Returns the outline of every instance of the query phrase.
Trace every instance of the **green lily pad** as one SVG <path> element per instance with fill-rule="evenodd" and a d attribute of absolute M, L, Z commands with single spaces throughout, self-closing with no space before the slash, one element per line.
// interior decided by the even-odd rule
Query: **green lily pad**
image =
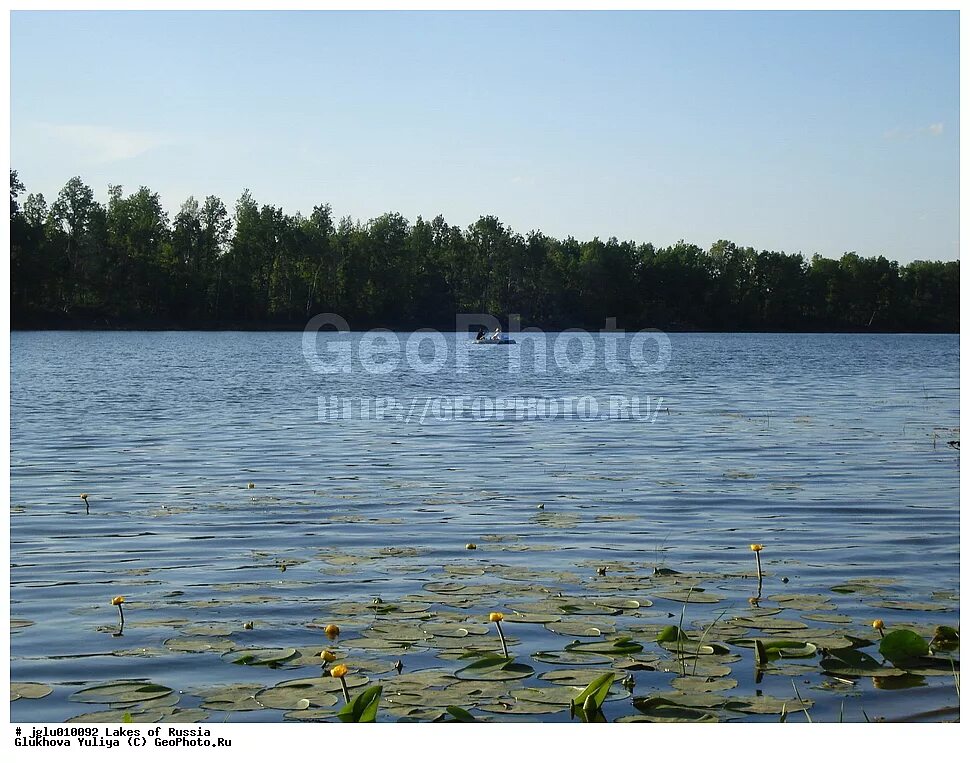
<path fill-rule="evenodd" d="M 836 675 L 852 677 L 859 676 L 884 676 L 901 675 L 902 671 L 884 666 L 872 657 L 855 649 L 832 650 L 820 662 L 820 667 L 824 672 Z"/>
<path fill-rule="evenodd" d="M 480 576 L 485 574 L 485 569 L 481 567 L 466 565 L 445 565 L 443 568 L 444 572 L 456 576 Z"/>
<path fill-rule="evenodd" d="M 279 649 L 267 648 L 259 648 L 257 649 L 237 649 L 231 650 L 223 655 L 223 659 L 236 664 L 258 666 L 274 666 L 284 662 L 296 656 L 297 652 L 296 648 L 283 648 Z"/>
<path fill-rule="evenodd" d="M 412 644 L 429 640 L 429 636 L 420 626 L 403 623 L 380 623 L 365 630 L 361 635 L 365 638 L 378 639 L 397 644 Z"/>
<path fill-rule="evenodd" d="M 255 700 L 263 707 L 282 710 L 305 710 L 311 708 L 332 707 L 338 704 L 338 693 L 342 691 L 339 680 L 330 677 L 311 679 L 297 679 L 280 683 L 273 687 L 261 690 L 255 696 Z M 358 676 L 362 681 L 361 685 L 368 683 L 366 678 Z M 345 679 L 349 682 L 356 677 L 348 675 Z"/>
<path fill-rule="evenodd" d="M 809 628 L 806 624 L 798 620 L 785 619 L 770 617 L 735 617 L 732 622 L 745 627 L 765 631 L 778 631 L 783 630 L 787 631 L 798 630 L 803 630 Z"/>
<path fill-rule="evenodd" d="M 501 681 L 527 678 L 533 674 L 533 669 L 528 665 L 514 662 L 514 658 L 506 658 L 500 655 L 489 655 L 478 660 L 457 671 L 454 676 L 464 680 L 487 681 Z"/>
<path fill-rule="evenodd" d="M 701 709 L 680 705 L 663 698 L 634 698 L 633 705 L 642 715 L 652 722 L 718 722 L 717 716 L 707 711 Z"/>
<path fill-rule="evenodd" d="M 960 667 L 959 661 L 951 657 L 928 655 L 923 657 L 911 659 L 903 663 L 899 667 L 909 673 L 924 676 L 952 676 L 959 673 Z"/>
<path fill-rule="evenodd" d="M 689 604 L 713 604 L 722 602 L 724 597 L 704 591 L 688 590 L 682 591 L 665 591 L 652 594 L 655 597 L 663 600 Z"/>
<path fill-rule="evenodd" d="M 696 676 L 682 676 L 674 679 L 671 683 L 672 687 L 678 690 L 686 693 L 705 692 L 717 692 L 729 690 L 734 688 L 739 684 L 736 680 L 728 678 L 716 678 Z"/>
<path fill-rule="evenodd" d="M 561 615 L 558 609 L 556 614 L 548 613 L 518 612 L 512 612 L 505 615 L 505 621 L 509 622 L 526 623 L 545 624 L 557 622 L 561 621 Z"/>
<path fill-rule="evenodd" d="M 787 699 L 768 696 L 760 696 L 744 698 L 734 697 L 728 698 L 724 705 L 725 709 L 746 714 L 780 714 L 784 711 L 791 713 L 809 709 L 815 704 L 812 700 L 793 697 Z"/>
<path fill-rule="evenodd" d="M 566 646 L 566 651 L 586 652 L 590 652 L 598 654 L 611 654 L 622 655 L 640 652 L 643 648 L 642 644 L 634 641 L 629 636 L 625 636 L 612 640 L 606 641 L 584 642 L 575 642 Z"/>
<path fill-rule="evenodd" d="M 836 606 L 829 603 L 830 599 L 826 596 L 819 594 L 775 594 L 767 598 L 787 609 L 812 611 L 835 610 Z"/>
<path fill-rule="evenodd" d="M 311 722 L 325 720 L 335 717 L 340 708 L 336 705 L 332 707 L 315 707 L 299 710 L 292 710 L 283 714 L 284 720 L 304 721 Z"/>
<path fill-rule="evenodd" d="M 852 622 L 852 618 L 842 615 L 831 613 L 809 613 L 802 616 L 807 620 L 835 624 L 844 624 Z"/>
<path fill-rule="evenodd" d="M 226 637 L 231 635 L 237 629 L 227 624 L 221 623 L 211 623 L 207 624 L 198 624 L 188 625 L 181 628 L 181 633 L 185 636 L 220 637 Z"/>
<path fill-rule="evenodd" d="M 228 713 L 235 712 L 244 712 L 262 710 L 263 706 L 255 700 L 255 694 L 263 688 L 261 685 L 245 684 L 234 684 L 220 687 L 215 687 L 193 691 L 193 693 L 203 698 L 201 705 L 204 709 Z"/>
<path fill-rule="evenodd" d="M 612 616 L 622 612 L 619 608 L 595 601 L 576 599 L 569 600 L 565 599 L 560 599 L 558 605 L 561 612 L 570 615 L 584 615 L 588 616 L 605 615 Z"/>
<path fill-rule="evenodd" d="M 581 689 L 570 686 L 551 686 L 547 687 L 525 687 L 512 690 L 509 694 L 517 700 L 536 703 L 556 705 L 561 708 L 566 707 L 581 693 Z"/>
<path fill-rule="evenodd" d="M 761 640 L 762 645 L 769 659 L 784 658 L 801 658 L 813 656 L 817 651 L 816 645 L 807 642 L 792 640 Z M 740 647 L 754 649 L 758 639 L 748 638 L 738 638 L 736 639 L 728 639 L 728 643 Z"/>
<path fill-rule="evenodd" d="M 884 657 L 895 665 L 900 666 L 927 655 L 929 651 L 929 646 L 923 638 L 912 631 L 904 629 L 899 629 L 886 634 L 880 641 L 879 651 Z"/>
<path fill-rule="evenodd" d="M 660 671 L 706 677 L 724 677 L 730 675 L 732 671 L 728 665 L 702 658 L 693 659 L 661 660 L 656 663 L 656 669 Z"/>
<path fill-rule="evenodd" d="M 537 715 L 557 713 L 563 711 L 562 707 L 545 703 L 532 702 L 520 700 L 511 701 L 505 700 L 498 700 L 479 705 L 478 709 L 484 712 L 501 715 Z"/>
<path fill-rule="evenodd" d="M 582 668 L 573 668 L 571 669 L 558 669 L 542 673 L 537 677 L 541 680 L 546 681 L 562 686 L 579 687 L 584 687 L 601 677 L 604 671 L 600 669 Z"/>
<path fill-rule="evenodd" d="M 589 637 L 598 637 L 608 634 L 615 633 L 615 628 L 612 624 L 605 622 L 599 622 L 595 624 L 586 622 L 564 621 L 563 622 L 549 623 L 544 625 L 545 629 L 550 631 L 559 635 Z"/>
<path fill-rule="evenodd" d="M 950 607 L 940 604 L 929 602 L 895 601 L 877 601 L 874 606 L 887 609 L 909 611 L 938 612 L 949 611 Z"/>
<path fill-rule="evenodd" d="M 112 651 L 111 654 L 118 657 L 132 657 L 151 658 L 171 655 L 171 650 L 162 647 L 146 646 L 136 647 L 126 649 L 120 649 Z"/>
<path fill-rule="evenodd" d="M 448 623 L 424 623 L 421 627 L 424 633 L 433 636 L 437 636 L 451 638 L 465 638 L 471 635 L 486 635 L 490 633 L 490 629 L 486 626 L 482 624 L 472 623 L 456 624 Z"/>
<path fill-rule="evenodd" d="M 189 637 L 173 637 L 162 642 L 170 651 L 192 653 L 215 652 L 224 653 L 235 646 L 234 642 L 223 638 Z"/>
<path fill-rule="evenodd" d="M 172 689 L 161 685 L 145 681 L 118 681 L 86 688 L 76 692 L 69 697 L 71 701 L 101 704 L 126 703 L 126 704 L 143 702 L 167 696 L 172 694 Z"/>
<path fill-rule="evenodd" d="M 579 665 L 609 664 L 611 661 L 609 656 L 602 655 L 591 653 L 585 653 L 561 651 L 557 652 L 538 652 L 532 655 L 536 661 L 550 664 Z"/>
<path fill-rule="evenodd" d="M 43 683 L 29 682 L 12 682 L 10 685 L 10 701 L 15 701 L 19 699 L 40 699 L 52 693 L 52 687 Z"/>
<path fill-rule="evenodd" d="M 208 719 L 210 714 L 206 710 L 198 708 L 174 708 L 169 712 L 167 712 L 162 721 L 164 723 L 197 723 L 202 722 Z"/>
<path fill-rule="evenodd" d="M 112 724 L 123 723 L 127 714 L 132 723 L 161 723 L 167 716 L 166 711 L 159 709 L 132 712 L 123 708 L 112 709 L 81 714 L 68 719 L 66 723 L 105 724 Z"/>

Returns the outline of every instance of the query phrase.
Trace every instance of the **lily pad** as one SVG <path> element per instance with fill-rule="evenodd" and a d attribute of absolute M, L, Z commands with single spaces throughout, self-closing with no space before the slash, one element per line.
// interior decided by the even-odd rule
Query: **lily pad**
<path fill-rule="evenodd" d="M 456 624 L 450 623 L 424 623 L 421 627 L 424 633 L 432 636 L 436 636 L 452 638 L 463 638 L 473 635 L 486 635 L 491 631 L 488 627 L 482 624 L 472 623 Z"/>
<path fill-rule="evenodd" d="M 772 601 L 787 609 L 812 611 L 835 610 L 835 605 L 829 603 L 829 597 L 819 594 L 776 594 L 768 597 Z"/>
<path fill-rule="evenodd" d="M 172 689 L 161 685 L 145 681 L 118 681 L 86 688 L 74 693 L 69 697 L 71 701 L 100 704 L 107 704 L 124 703 L 129 704 L 143 702 L 172 694 Z"/>
<path fill-rule="evenodd" d="M 338 705 L 331 707 L 313 707 L 301 710 L 294 710 L 284 713 L 283 717 L 285 720 L 308 721 L 308 722 L 326 720 L 335 717 L 339 709 Z"/>
<path fill-rule="evenodd" d="M 169 712 L 167 712 L 162 721 L 164 723 L 198 723 L 207 720 L 210 714 L 206 710 L 198 708 L 174 708 Z"/>
<path fill-rule="evenodd" d="M 598 622 L 595 624 L 586 622 L 562 621 L 563 622 L 549 623 L 545 624 L 545 629 L 550 631 L 559 635 L 589 637 L 598 637 L 615 632 L 615 628 L 612 624 L 605 622 Z"/>
<path fill-rule="evenodd" d="M 518 612 L 512 612 L 505 615 L 505 621 L 509 622 L 526 623 L 545 624 L 558 622 L 562 619 L 559 613 L 554 614 L 550 613 Z"/>
<path fill-rule="evenodd" d="M 815 703 L 811 700 L 793 697 L 786 699 L 763 695 L 746 698 L 731 697 L 724 704 L 725 709 L 748 714 L 780 714 L 784 711 L 790 713 L 810 709 Z"/>
<path fill-rule="evenodd" d="M 39 699 L 49 695 L 52 691 L 52 687 L 43 683 L 29 682 L 12 682 L 10 685 L 10 701 L 14 701 L 20 699 Z"/>
<path fill-rule="evenodd" d="M 589 642 L 574 642 L 566 646 L 566 651 L 590 652 L 598 654 L 623 655 L 635 653 L 639 652 L 643 650 L 643 646 L 628 636 L 624 636 L 613 640 Z"/>
<path fill-rule="evenodd" d="M 718 722 L 717 716 L 706 710 L 680 705 L 663 698 L 634 698 L 633 705 L 648 720 L 654 722 Z"/>
<path fill-rule="evenodd" d="M 948 611 L 950 607 L 940 604 L 929 602 L 897 601 L 881 601 L 875 603 L 875 606 L 887 609 L 909 611 L 940 612 Z"/>
<path fill-rule="evenodd" d="M 186 636 L 219 637 L 228 637 L 237 629 L 227 624 L 221 623 L 209 623 L 207 624 L 199 624 L 189 625 L 181 628 L 181 633 Z"/>
<path fill-rule="evenodd" d="M 556 705 L 561 708 L 566 707 L 581 693 L 581 689 L 576 687 L 561 686 L 537 687 L 525 687 L 512 690 L 509 694 L 517 700 L 536 703 Z"/>
<path fill-rule="evenodd" d="M 724 597 L 704 591 L 690 590 L 682 591 L 665 591 L 652 594 L 655 598 L 681 603 L 692 604 L 714 604 L 722 601 Z"/>
<path fill-rule="evenodd" d="M 817 651 L 816 645 L 807 642 L 792 640 L 760 640 L 768 659 L 787 658 L 801 658 L 813 656 Z M 728 639 L 729 644 L 740 647 L 754 649 L 759 639 L 747 638 Z"/>
<path fill-rule="evenodd" d="M 611 661 L 609 656 L 595 654 L 593 653 L 583 653 L 563 651 L 557 652 L 537 652 L 532 655 L 533 659 L 539 662 L 552 664 L 575 665 L 584 665 L 609 664 Z"/>
<path fill-rule="evenodd" d="M 224 653 L 235 646 L 235 643 L 227 639 L 219 638 L 192 637 L 174 637 L 162 642 L 170 651 L 191 653 L 214 652 Z"/>
<path fill-rule="evenodd" d="M 275 666 L 296 656 L 297 652 L 296 648 L 285 648 L 279 649 L 265 648 L 257 649 L 239 649 L 231 650 L 223 655 L 223 659 L 236 664 L 259 666 Z"/>
<path fill-rule="evenodd" d="M 886 634 L 880 641 L 879 651 L 884 657 L 895 665 L 900 666 L 927 655 L 929 651 L 929 646 L 923 638 L 912 631 L 904 629 L 899 629 Z"/>
<path fill-rule="evenodd" d="M 456 672 L 455 676 L 464 680 L 489 681 L 499 681 L 521 679 L 531 676 L 534 672 L 532 668 L 526 664 L 514 662 L 514 658 L 506 658 L 500 655 L 490 655 L 477 660 Z"/>
<path fill-rule="evenodd" d="M 255 695 L 255 700 L 264 707 L 282 710 L 305 710 L 311 708 L 332 707 L 338 705 L 338 696 L 336 692 L 341 692 L 339 680 L 328 677 L 316 679 L 298 679 L 284 682 L 273 687 L 262 690 Z M 353 676 L 347 676 L 348 685 Z M 364 677 L 363 684 L 368 681 Z"/>
<path fill-rule="evenodd" d="M 124 723 L 127 715 L 133 723 L 160 723 L 166 718 L 167 714 L 163 709 L 155 709 L 144 711 L 132 711 L 121 708 L 86 713 L 67 719 L 66 723 L 109 724 Z"/>
<path fill-rule="evenodd" d="M 858 676 L 882 676 L 901 675 L 903 672 L 883 665 L 872 657 L 856 649 L 831 650 L 820 662 L 820 667 L 824 672 L 836 675 L 853 677 Z"/>
<path fill-rule="evenodd" d="M 704 692 L 717 692 L 729 690 L 734 688 L 739 684 L 736 680 L 728 678 L 718 678 L 695 676 L 682 676 L 674 679 L 671 684 L 674 688 L 685 693 Z"/>
<path fill-rule="evenodd" d="M 233 712 L 244 712 L 262 710 L 263 706 L 255 700 L 255 693 L 262 689 L 262 685 L 242 684 L 235 684 L 226 686 L 193 691 L 202 698 L 201 708 L 228 713 Z"/>

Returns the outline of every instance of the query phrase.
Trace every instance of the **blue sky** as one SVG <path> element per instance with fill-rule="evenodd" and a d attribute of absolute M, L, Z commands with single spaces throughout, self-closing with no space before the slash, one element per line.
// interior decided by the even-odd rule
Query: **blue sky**
<path fill-rule="evenodd" d="M 550 235 L 630 239 L 664 245 L 683 239 L 705 247 L 722 238 L 757 247 L 837 257 L 847 250 L 899 260 L 959 258 L 959 21 L 957 12 L 137 12 L 54 12 L 11 13 L 11 163 L 29 189 L 52 200 L 68 178 L 79 174 L 105 201 L 108 184 L 151 187 L 173 216 L 186 197 L 216 194 L 231 207 L 246 186 L 258 201 L 305 212 L 328 201 L 336 213 L 365 220 L 387 211 L 429 218 L 441 212 L 450 223 L 465 226 L 483 214 L 494 214 L 521 233 L 537 228 Z"/>

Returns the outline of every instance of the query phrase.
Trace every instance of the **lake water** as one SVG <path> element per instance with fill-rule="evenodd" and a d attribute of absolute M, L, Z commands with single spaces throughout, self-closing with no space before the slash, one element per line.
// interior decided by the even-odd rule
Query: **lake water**
<path fill-rule="evenodd" d="M 870 624 L 876 618 L 931 636 L 936 625 L 959 627 L 959 451 L 946 443 L 959 439 L 959 336 L 671 334 L 667 367 L 645 371 L 629 362 L 606 368 L 607 338 L 594 336 L 595 361 L 585 371 L 556 361 L 550 335 L 546 370 L 535 368 L 525 344 L 521 370 L 509 372 L 510 348 L 469 346 L 466 337 L 446 336 L 448 358 L 436 373 L 422 374 L 400 354 L 393 373 L 370 374 L 359 363 L 361 334 L 353 334 L 351 373 L 317 374 L 305 358 L 301 333 L 13 332 L 11 336 L 11 680 L 50 686 L 46 696 L 12 702 L 11 720 L 55 722 L 110 707 L 71 696 L 81 689 L 117 680 L 147 680 L 175 691 L 134 709 L 142 718 L 229 721 L 281 721 L 288 708 L 210 698 L 228 686 L 250 695 L 285 681 L 322 675 L 317 654 L 326 645 L 390 694 L 401 690 L 404 706 L 382 701 L 379 720 L 435 717 L 418 698 L 435 677 L 477 715 L 498 720 L 569 721 L 567 706 L 521 689 L 556 686 L 545 673 L 572 668 L 633 674 L 636 698 L 669 691 L 676 677 L 725 676 L 724 696 L 794 698 L 793 683 L 817 720 L 899 718 L 958 705 L 953 676 L 938 672 L 898 681 L 864 676 L 842 682 L 821 674 L 818 656 L 772 662 L 755 684 L 751 648 L 734 647 L 716 663 L 681 670 L 654 638 L 658 629 L 674 623 L 704 641 L 777 634 L 835 648 L 846 634 L 878 639 Z M 534 672 L 524 681 L 478 681 L 480 696 L 452 677 L 466 650 L 501 650 L 488 612 L 505 611 L 510 650 Z M 645 649 L 632 657 L 589 653 L 584 663 L 566 645 L 614 638 L 629 633 Z M 244 648 L 298 649 L 272 666 L 232 663 Z M 604 711 L 610 719 L 638 714 L 618 684 Z M 764 590 L 756 608 L 754 543 L 763 544 Z M 722 711 L 720 720 L 777 722 L 778 715 Z M 114 636 L 119 614 L 110 600 L 125 596 L 125 630 Z M 545 409 L 515 408 L 512 399 L 555 401 Z M 629 361 L 630 337 L 617 340 L 616 357 Z M 342 627 L 335 644 L 318 628 L 329 622 Z M 762 614 L 782 624 L 759 629 L 750 618 Z"/>

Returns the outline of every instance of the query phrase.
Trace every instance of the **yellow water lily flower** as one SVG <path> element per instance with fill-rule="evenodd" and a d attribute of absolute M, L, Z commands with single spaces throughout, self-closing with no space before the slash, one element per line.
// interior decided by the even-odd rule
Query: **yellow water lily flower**
<path fill-rule="evenodd" d="M 323 650 L 320 655 L 320 658 L 326 663 L 334 662 L 337 658 L 336 654 L 329 650 Z"/>
<path fill-rule="evenodd" d="M 762 551 L 764 547 L 760 544 L 751 544 L 750 546 L 750 550 L 757 553 L 758 552 Z"/>
<path fill-rule="evenodd" d="M 125 600 L 124 596 L 116 596 L 111 600 L 111 604 L 116 606 L 120 606 Z"/>
<path fill-rule="evenodd" d="M 88 498 L 88 494 L 86 493 L 81 493 L 79 497 L 83 500 L 85 500 Z"/>
<path fill-rule="evenodd" d="M 500 612 L 493 612 L 489 614 L 489 622 L 499 622 L 504 620 L 504 614 Z"/>
<path fill-rule="evenodd" d="M 885 626 L 884 621 L 880 619 L 877 619 L 872 622 L 872 628 L 879 630 L 883 629 Z"/>
<path fill-rule="evenodd" d="M 339 635 L 340 631 L 339 627 L 333 624 L 329 624 L 324 628 L 324 632 L 328 638 L 332 639 L 336 639 Z"/>
<path fill-rule="evenodd" d="M 334 666 L 330 671 L 330 675 L 335 678 L 341 679 L 348 673 L 348 669 L 347 665 L 343 664 L 339 664 Z"/>

